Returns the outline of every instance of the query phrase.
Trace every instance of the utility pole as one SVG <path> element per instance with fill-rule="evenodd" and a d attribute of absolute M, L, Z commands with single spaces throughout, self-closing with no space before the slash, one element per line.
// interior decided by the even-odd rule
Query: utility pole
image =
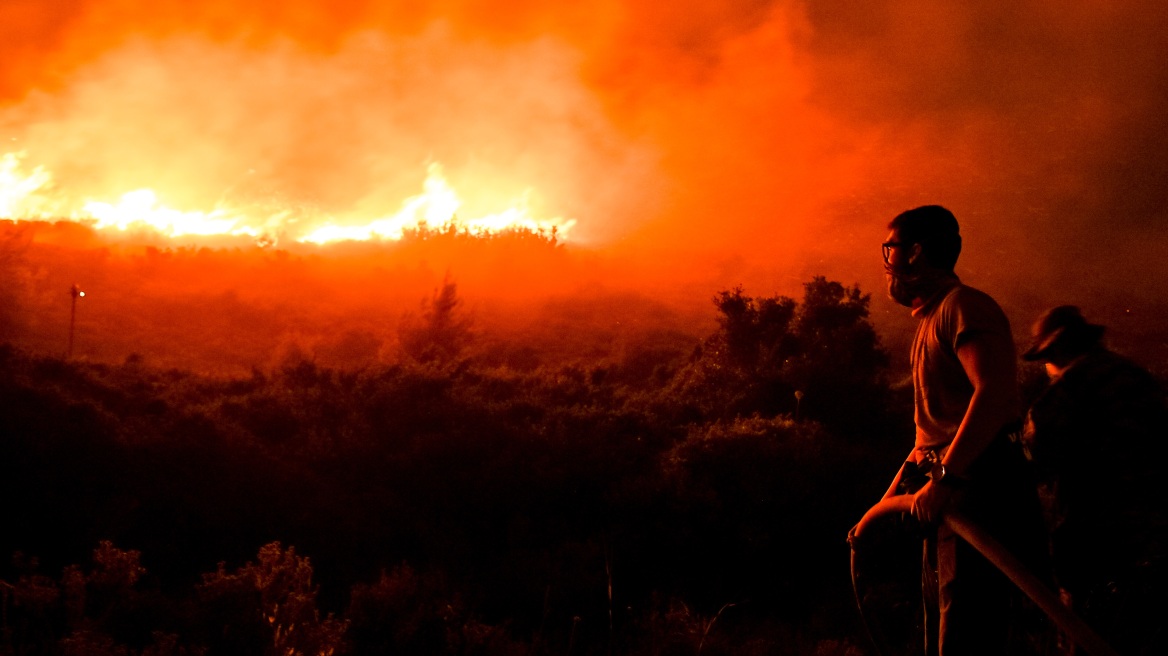
<path fill-rule="evenodd" d="M 72 300 L 68 345 L 67 358 L 71 358 L 73 353 L 74 339 L 74 332 L 76 311 L 77 299 L 85 296 L 85 292 L 80 289 L 79 285 L 75 283 L 71 287 L 70 292 Z"/>

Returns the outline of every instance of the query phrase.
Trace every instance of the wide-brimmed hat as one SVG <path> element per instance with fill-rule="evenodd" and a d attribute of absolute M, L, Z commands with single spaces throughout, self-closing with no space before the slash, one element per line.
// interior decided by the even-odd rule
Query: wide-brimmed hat
<path fill-rule="evenodd" d="M 1033 341 L 1031 347 L 1021 356 L 1025 360 L 1031 361 L 1044 359 L 1056 345 L 1068 348 L 1073 352 L 1084 351 L 1098 344 L 1105 330 L 1103 326 L 1089 323 L 1084 319 L 1079 308 L 1075 306 L 1065 305 L 1053 308 L 1042 315 L 1034 324 L 1032 328 Z"/>

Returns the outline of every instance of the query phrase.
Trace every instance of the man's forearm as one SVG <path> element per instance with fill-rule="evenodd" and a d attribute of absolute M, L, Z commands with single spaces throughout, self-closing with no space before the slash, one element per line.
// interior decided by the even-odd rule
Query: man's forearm
<path fill-rule="evenodd" d="M 957 349 L 957 354 L 974 390 L 962 422 L 943 459 L 946 471 L 962 477 L 1004 426 L 1016 418 L 1017 403 L 1013 348 L 1007 341 L 982 335 L 973 338 Z"/>
<path fill-rule="evenodd" d="M 996 396 L 982 389 L 974 393 L 964 419 L 942 461 L 949 473 L 958 476 L 964 476 L 974 462 L 992 442 L 999 432 L 1011 419 L 1003 409 L 1009 406 L 1006 399 L 992 398 Z"/>

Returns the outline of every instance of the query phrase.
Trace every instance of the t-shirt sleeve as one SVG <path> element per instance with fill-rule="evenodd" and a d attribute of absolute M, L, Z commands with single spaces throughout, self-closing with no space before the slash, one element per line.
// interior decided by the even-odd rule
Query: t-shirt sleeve
<path fill-rule="evenodd" d="M 1012 340 L 1008 321 L 999 305 L 989 296 L 979 291 L 963 287 L 951 297 L 952 303 L 948 304 L 949 344 L 955 353 L 962 344 L 975 336 L 981 334 L 990 334 Z"/>

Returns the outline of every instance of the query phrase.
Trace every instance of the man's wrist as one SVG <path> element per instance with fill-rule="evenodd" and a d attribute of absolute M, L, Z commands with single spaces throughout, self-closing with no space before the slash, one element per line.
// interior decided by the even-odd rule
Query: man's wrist
<path fill-rule="evenodd" d="M 962 487 L 968 483 L 968 480 L 962 477 L 950 469 L 943 463 L 938 463 L 930 473 L 930 477 L 934 483 L 956 489 Z"/>

